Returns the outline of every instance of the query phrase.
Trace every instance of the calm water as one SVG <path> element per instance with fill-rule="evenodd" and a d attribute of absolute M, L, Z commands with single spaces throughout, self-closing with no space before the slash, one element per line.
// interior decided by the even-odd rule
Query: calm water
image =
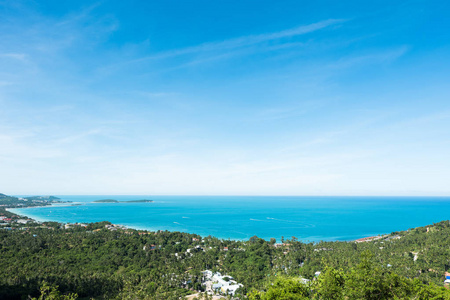
<path fill-rule="evenodd" d="M 294 236 L 303 241 L 336 240 L 349 240 L 422 226 L 450 219 L 450 197 L 287 197 L 197 196 L 119 196 L 105 195 L 103 196 L 58 196 L 64 200 L 68 200 L 83 204 L 79 206 L 45 207 L 21 209 L 15 209 L 14 212 L 34 218 L 41 221 L 76 222 L 92 222 L 108 220 L 115 224 L 120 224 L 139 229 L 180 231 L 199 234 L 203 236 L 213 235 L 220 238 L 247 239 L 254 235 L 266 239 L 273 237 L 280 241 L 282 236 L 289 238 Z M 90 203 L 94 200 L 107 198 L 122 200 L 151 199 L 154 203 Z"/>

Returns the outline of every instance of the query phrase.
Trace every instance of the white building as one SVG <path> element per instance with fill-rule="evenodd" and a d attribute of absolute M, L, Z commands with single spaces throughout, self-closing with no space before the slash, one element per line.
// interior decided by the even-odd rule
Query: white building
<path fill-rule="evenodd" d="M 205 278 L 206 279 L 211 279 L 213 275 L 212 271 L 208 270 L 203 271 L 201 272 Z"/>
<path fill-rule="evenodd" d="M 203 279 L 204 280 L 203 285 L 206 285 L 207 289 L 207 292 L 219 291 L 224 294 L 235 295 L 237 289 L 243 286 L 242 284 L 238 283 L 234 280 L 232 276 L 228 275 L 223 275 L 219 272 L 214 273 L 210 270 L 202 271 Z"/>
<path fill-rule="evenodd" d="M 308 279 L 304 278 L 300 277 L 300 281 L 304 284 L 307 284 L 311 281 Z"/>
<path fill-rule="evenodd" d="M 222 292 L 226 294 L 235 295 L 237 289 L 243 286 L 242 284 L 235 284 L 231 285 L 223 286 L 221 289 Z"/>

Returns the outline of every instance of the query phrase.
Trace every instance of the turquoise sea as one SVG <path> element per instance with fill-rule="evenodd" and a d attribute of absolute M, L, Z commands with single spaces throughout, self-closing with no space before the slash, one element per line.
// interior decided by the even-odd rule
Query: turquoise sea
<path fill-rule="evenodd" d="M 210 196 L 117 196 L 113 195 L 91 196 L 57 196 L 64 200 L 82 204 L 78 206 L 56 206 L 20 209 L 12 210 L 19 214 L 28 216 L 41 221 L 56 221 L 65 223 L 106 221 L 139 229 L 179 231 L 194 233 L 204 236 L 211 235 L 220 238 L 247 239 L 254 235 L 266 239 L 275 238 L 279 241 L 282 236 L 289 239 L 293 236 L 303 241 L 338 240 L 350 240 L 412 228 L 450 219 L 450 197 L 314 197 Z M 99 199 L 133 200 L 144 199 L 152 199 L 154 203 L 91 203 Z"/>

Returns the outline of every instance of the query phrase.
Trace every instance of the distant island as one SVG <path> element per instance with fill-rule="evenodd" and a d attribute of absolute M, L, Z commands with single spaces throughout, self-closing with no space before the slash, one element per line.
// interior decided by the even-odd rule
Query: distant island
<path fill-rule="evenodd" d="M 124 201 L 120 201 L 113 199 L 103 199 L 99 200 L 91 201 L 94 203 L 150 203 L 154 201 L 152 200 L 143 199 L 141 200 L 134 200 Z"/>
<path fill-rule="evenodd" d="M 110 199 L 103 199 L 99 200 L 91 201 L 94 203 L 119 203 L 119 201 L 118 200 Z"/>

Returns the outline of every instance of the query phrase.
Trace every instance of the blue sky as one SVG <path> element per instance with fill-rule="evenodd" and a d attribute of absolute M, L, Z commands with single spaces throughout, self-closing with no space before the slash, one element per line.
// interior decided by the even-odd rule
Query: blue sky
<path fill-rule="evenodd" d="M 450 195 L 450 25 L 448 1 L 259 1 L 23 1 L 0 1 L 0 192 L 11 194 L 131 194 L 258 195 Z"/>

